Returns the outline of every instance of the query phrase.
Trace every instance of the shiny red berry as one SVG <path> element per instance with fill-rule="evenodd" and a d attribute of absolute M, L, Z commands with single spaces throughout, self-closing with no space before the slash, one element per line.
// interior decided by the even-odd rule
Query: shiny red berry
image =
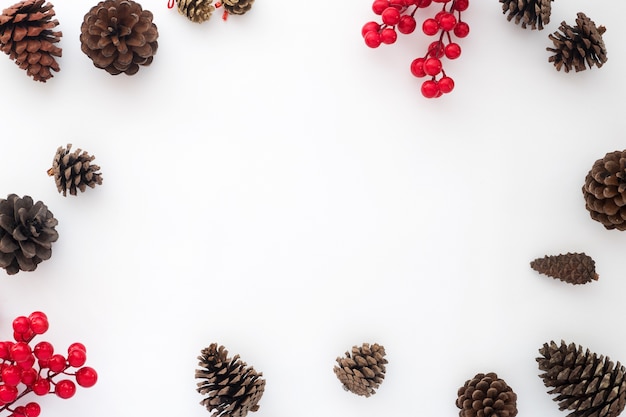
<path fill-rule="evenodd" d="M 453 31 L 454 35 L 458 37 L 458 38 L 462 38 L 466 37 L 469 33 L 470 29 L 468 24 L 464 22 L 458 22 Z"/>
<path fill-rule="evenodd" d="M 25 316 L 19 316 L 13 321 L 12 325 L 14 332 L 19 334 L 26 333 L 29 329 L 30 331 L 30 320 Z"/>
<path fill-rule="evenodd" d="M 68 348 L 68 352 L 72 352 L 71 351 L 76 349 L 81 350 L 86 353 L 86 349 L 85 345 L 79 342 L 73 342 Z"/>
<path fill-rule="evenodd" d="M 445 76 L 438 81 L 439 90 L 443 93 L 450 93 L 454 88 L 454 82 L 452 78 Z"/>
<path fill-rule="evenodd" d="M 66 379 L 58 382 L 55 387 L 55 394 L 59 397 L 63 399 L 68 399 L 75 395 L 76 389 L 76 384 L 70 380 Z"/>
<path fill-rule="evenodd" d="M 34 355 L 30 354 L 25 360 L 18 362 L 17 363 L 18 366 L 23 369 L 31 369 L 33 366 L 35 362 L 35 358 Z"/>
<path fill-rule="evenodd" d="M 425 8 L 431 5 L 432 1 L 433 0 L 418 0 L 416 4 L 417 4 L 418 8 L 419 7 Z"/>
<path fill-rule="evenodd" d="M 372 31 L 370 31 L 364 36 L 364 40 L 367 46 L 371 48 L 376 48 L 380 45 L 382 41 L 380 33 Z"/>
<path fill-rule="evenodd" d="M 87 357 L 85 351 L 80 349 L 74 349 L 69 351 L 68 355 L 67 360 L 70 366 L 77 368 L 78 368 L 84 365 L 86 361 Z"/>
<path fill-rule="evenodd" d="M 3 404 L 1 403 L 7 404 L 11 403 L 15 401 L 18 395 L 18 390 L 15 386 L 11 386 L 4 384 L 5 385 L 0 385 L 0 404 Z"/>
<path fill-rule="evenodd" d="M 34 402 L 28 402 L 24 407 L 24 413 L 26 417 L 37 417 L 40 415 L 41 409 L 38 403 Z"/>
<path fill-rule="evenodd" d="M 50 391 L 50 383 L 48 379 L 43 378 L 39 378 L 32 384 L 31 388 L 36 395 L 41 396 L 48 394 Z"/>
<path fill-rule="evenodd" d="M 83 387 L 88 388 L 93 386 L 97 382 L 98 376 L 96 372 L 93 368 L 89 367 L 83 367 L 78 370 L 75 375 L 77 384 Z"/>
<path fill-rule="evenodd" d="M 432 80 L 427 80 L 422 83 L 421 90 L 422 95 L 427 98 L 432 98 L 436 97 L 439 93 L 439 89 L 437 84 L 436 81 Z"/>
<path fill-rule="evenodd" d="M 373 12 L 377 15 L 381 15 L 385 9 L 389 8 L 389 1 L 387 0 L 375 0 L 373 3 L 372 8 Z"/>
<path fill-rule="evenodd" d="M 458 58 L 461 54 L 461 50 L 460 46 L 456 43 L 450 43 L 445 46 L 444 50 L 445 56 L 449 59 L 454 59 Z"/>
<path fill-rule="evenodd" d="M 14 344 L 11 348 L 11 357 L 14 361 L 19 362 L 25 361 L 31 354 L 31 348 L 27 343 L 23 342 L 19 342 Z"/>
<path fill-rule="evenodd" d="M 432 36 L 438 33 L 439 29 L 439 24 L 436 20 L 432 18 L 429 18 L 424 21 L 422 25 L 422 32 L 428 36 Z"/>
<path fill-rule="evenodd" d="M 397 27 L 398 31 L 403 34 L 409 34 L 414 32 L 417 24 L 415 18 L 409 15 L 403 15 L 401 17 Z"/>
<path fill-rule="evenodd" d="M 424 63 L 425 59 L 420 57 L 413 60 L 410 67 L 411 73 L 416 77 L 420 78 L 426 76 L 426 74 L 424 70 Z"/>
<path fill-rule="evenodd" d="M 388 8 L 384 10 L 381 16 L 382 20 L 383 23 L 390 26 L 395 26 L 400 20 L 401 15 L 399 11 L 399 10 L 394 7 L 388 7 Z"/>
<path fill-rule="evenodd" d="M 439 41 L 435 41 L 430 44 L 428 48 L 428 52 L 429 56 L 437 58 L 439 58 L 443 57 L 444 53 L 444 46 L 443 42 Z"/>
<path fill-rule="evenodd" d="M 9 417 L 26 417 L 25 412 L 25 407 L 23 406 L 17 406 L 19 407 L 15 407 L 13 414 Z"/>
<path fill-rule="evenodd" d="M 461 12 L 466 10 L 469 6 L 469 0 L 455 0 L 452 7 L 453 9 Z"/>
<path fill-rule="evenodd" d="M 372 21 L 371 22 L 367 22 L 362 28 L 362 29 L 361 33 L 363 37 L 369 32 L 371 31 L 378 32 L 380 29 L 380 24 L 376 22 Z"/>
<path fill-rule="evenodd" d="M 442 30 L 446 31 L 450 31 L 454 29 L 455 25 L 457 24 L 457 20 L 455 16 L 451 13 L 443 13 L 438 20 L 440 26 Z"/>
<path fill-rule="evenodd" d="M 440 59 L 432 57 L 428 58 L 424 61 L 424 72 L 428 75 L 434 76 L 440 73 L 442 69 L 442 63 Z"/>
<path fill-rule="evenodd" d="M 32 313 L 29 316 L 31 330 L 36 334 L 43 334 L 48 330 L 49 324 L 48 320 L 46 315 L 42 312 L 37 311 Z"/>
<path fill-rule="evenodd" d="M 40 360 L 49 360 L 54 353 L 54 349 L 51 343 L 44 341 L 37 343 L 33 349 L 33 352 L 36 358 Z"/>
<path fill-rule="evenodd" d="M 31 386 L 37 379 L 38 378 L 38 374 L 36 370 L 32 368 L 25 370 L 22 371 L 21 378 L 21 382 L 27 386 Z"/>
<path fill-rule="evenodd" d="M 1 378 L 3 383 L 8 386 L 17 386 L 21 381 L 21 376 L 22 370 L 19 366 L 15 365 L 8 365 L 3 367 L 0 373 Z"/>
<path fill-rule="evenodd" d="M 48 364 L 49 369 L 53 372 L 61 372 L 65 370 L 66 368 L 66 360 L 63 355 L 57 354 L 55 354 L 49 359 Z"/>

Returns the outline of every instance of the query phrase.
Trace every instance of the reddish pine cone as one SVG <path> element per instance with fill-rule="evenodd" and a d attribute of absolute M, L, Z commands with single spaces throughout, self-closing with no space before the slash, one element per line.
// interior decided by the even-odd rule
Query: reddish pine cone
<path fill-rule="evenodd" d="M 229 14 L 242 15 L 250 10 L 255 0 L 223 0 L 222 4 L 225 9 Z"/>
<path fill-rule="evenodd" d="M 372 345 L 365 343 L 358 347 L 353 345 L 352 352 L 346 352 L 344 358 L 338 357 L 336 360 L 338 365 L 334 367 L 334 372 L 346 390 L 358 395 L 368 397 L 374 394 L 383 380 L 385 375 L 386 370 L 385 365 L 389 362 L 384 358 L 385 354 L 384 347 L 376 343 Z"/>
<path fill-rule="evenodd" d="M 553 388 L 547 393 L 557 395 L 552 399 L 559 403 L 559 410 L 570 410 L 568 417 L 617 417 L 623 410 L 626 403 L 626 381 L 624 377 L 626 369 L 618 362 L 614 365 L 608 357 L 600 356 L 573 343 L 567 344 L 563 341 L 558 345 L 553 341 L 544 345 L 538 352 L 543 356 L 536 358 L 540 370 L 545 373 L 539 375 L 546 387 Z"/>
<path fill-rule="evenodd" d="M 542 30 L 545 24 L 550 23 L 551 6 L 552 0 L 499 0 L 502 5 L 503 14 L 508 12 L 507 19 L 509 21 L 515 19 L 515 24 L 521 24 L 521 28 L 527 28 L 529 25 L 533 30 L 536 29 Z"/>
<path fill-rule="evenodd" d="M 554 64 L 555 68 L 559 71 L 563 68 L 566 73 L 573 69 L 577 72 L 585 70 L 594 66 L 601 67 L 607 62 L 607 50 L 601 35 L 607 30 L 604 26 L 596 27 L 595 23 L 583 13 L 577 13 L 576 26 L 572 27 L 563 21 L 559 27 L 560 33 L 558 31 L 548 36 L 554 45 L 553 49 L 549 47 L 545 49 L 553 54 L 548 60 Z"/>
<path fill-rule="evenodd" d="M 540 273 L 571 284 L 584 284 L 600 278 L 595 271 L 595 261 L 590 257 L 584 253 L 568 253 L 554 256 L 546 256 L 533 260 L 530 264 L 531 268 Z"/>
<path fill-rule="evenodd" d="M 55 58 L 62 56 L 62 49 L 56 46 L 62 36 L 62 32 L 52 30 L 59 24 L 58 20 L 52 20 L 55 14 L 52 4 L 48 3 L 44 5 L 45 0 L 24 0 L 4 10 L 0 16 L 0 50 L 7 54 L 21 68 L 36 81 L 44 82 L 53 77 L 52 71 L 58 72 L 60 68 Z"/>
<path fill-rule="evenodd" d="M 603 158 L 596 161 L 587 175 L 582 190 L 586 205 L 586 209 L 590 212 L 591 218 L 603 224 L 606 229 L 626 230 L 626 150 L 607 153 Z"/>
<path fill-rule="evenodd" d="M 517 415 L 518 411 L 516 406 L 517 396 L 504 380 L 500 379 L 495 373 L 479 373 L 472 379 L 466 381 L 463 387 L 459 388 L 456 404 L 460 410 L 459 417 L 513 417 Z"/>

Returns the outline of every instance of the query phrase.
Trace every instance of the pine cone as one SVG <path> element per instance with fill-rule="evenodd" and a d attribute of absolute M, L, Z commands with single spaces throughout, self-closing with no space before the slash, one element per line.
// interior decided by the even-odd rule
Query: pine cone
<path fill-rule="evenodd" d="M 500 379 L 495 373 L 479 373 L 473 379 L 466 381 L 463 387 L 459 388 L 456 404 L 460 410 L 459 417 L 513 417 L 517 415 L 518 411 L 516 406 L 517 396 L 504 380 Z"/>
<path fill-rule="evenodd" d="M 560 410 L 571 410 L 569 417 L 615 417 L 622 412 L 626 403 L 626 384 L 624 376 L 626 369 L 618 362 L 614 365 L 608 357 L 599 356 L 572 343 L 568 345 L 562 340 L 560 346 L 553 341 L 544 345 L 538 352 L 543 356 L 536 359 L 540 370 L 544 372 L 541 376 L 546 387 L 553 388 L 547 393 L 558 395 L 552 399 L 558 403 Z"/>
<path fill-rule="evenodd" d="M 582 190 L 587 209 L 590 213 L 591 218 L 603 224 L 606 229 L 626 230 L 626 150 L 607 153 L 603 158 L 596 161 L 587 175 Z"/>
<path fill-rule="evenodd" d="M 143 10 L 140 4 L 132 0 L 104 0 L 92 8 L 85 16 L 81 28 L 81 49 L 93 62 L 94 66 L 105 70 L 114 76 L 122 73 L 133 75 L 137 73 L 140 66 L 147 66 L 151 64 L 158 47 L 158 32 L 157 27 L 153 22 L 153 14 L 149 11 Z"/>
<path fill-rule="evenodd" d="M 211 16 L 215 8 L 212 4 L 212 0 L 177 0 L 178 9 L 179 13 L 185 16 L 193 22 L 197 23 L 201 23 L 207 21 Z"/>
<path fill-rule="evenodd" d="M 367 342 L 358 347 L 353 345 L 352 353 L 346 351 L 344 359 L 339 357 L 336 359 L 338 366 L 334 366 L 334 372 L 346 390 L 358 395 L 368 397 L 374 394 L 376 390 L 382 382 L 384 378 L 386 370 L 385 365 L 389 362 L 384 358 L 385 350 L 383 346 L 376 343 L 370 346 Z"/>
<path fill-rule="evenodd" d="M 250 10 L 255 0 L 223 0 L 222 3 L 225 9 L 229 14 L 242 15 Z"/>
<path fill-rule="evenodd" d="M 239 359 L 239 355 L 235 355 L 232 359 L 228 358 L 228 351 L 223 347 L 214 343 L 202 350 L 199 358 L 199 365 L 203 368 L 196 370 L 195 377 L 204 380 L 197 384 L 197 392 L 208 396 L 200 402 L 210 412 L 215 409 L 211 417 L 245 417 L 250 411 L 254 412 L 259 409 L 258 403 L 263 395 L 265 386 L 265 380 L 261 378 L 262 374 L 257 372 Z"/>
<path fill-rule="evenodd" d="M 41 200 L 33 204 L 33 200 L 29 195 L 21 198 L 14 194 L 10 194 L 6 199 L 0 199 L 0 267 L 4 268 L 10 276 L 21 271 L 34 271 L 39 263 L 51 257 L 51 244 L 58 239 L 58 234 L 54 227 L 59 223 Z"/>
<path fill-rule="evenodd" d="M 566 73 L 573 69 L 577 72 L 587 69 L 586 64 L 590 68 L 596 65 L 599 69 L 607 60 L 607 51 L 601 35 L 607 30 L 604 26 L 596 27 L 595 23 L 591 20 L 583 13 L 577 13 L 576 27 L 571 27 L 564 20 L 558 29 L 563 33 L 555 32 L 548 37 L 553 41 L 554 48 L 547 47 L 546 50 L 554 54 L 548 60 L 554 64 L 555 68 L 559 71 L 563 68 Z"/>
<path fill-rule="evenodd" d="M 595 271 L 595 261 L 590 257 L 584 253 L 568 253 L 554 256 L 546 256 L 533 260 L 530 264 L 531 268 L 540 273 L 571 284 L 584 284 L 600 278 Z"/>
<path fill-rule="evenodd" d="M 0 49 L 16 62 L 19 67 L 23 69 L 36 81 L 44 82 L 53 77 L 52 71 L 58 72 L 60 68 L 54 57 L 61 57 L 62 49 L 56 46 L 62 36 L 62 32 L 52 30 L 59 24 L 58 20 L 51 20 L 55 13 L 52 4 L 48 3 L 44 4 L 45 0 L 24 0 L 3 11 L 0 17 Z"/>
<path fill-rule="evenodd" d="M 68 144 L 67 148 L 59 147 L 57 150 L 53 160 L 53 166 L 47 172 L 49 176 L 54 176 L 56 185 L 59 192 L 66 196 L 68 190 L 71 195 L 77 195 L 77 190 L 84 192 L 87 186 L 91 188 L 102 184 L 102 177 L 99 172 L 100 166 L 91 163 L 95 158 L 79 148 L 70 154 L 72 144 Z"/>
<path fill-rule="evenodd" d="M 544 24 L 548 24 L 550 21 L 551 7 L 552 0 L 499 0 L 502 5 L 503 14 L 508 12 L 507 18 L 508 22 L 515 18 L 515 24 L 521 24 L 521 27 L 525 29 L 529 26 L 534 30 L 537 29 L 541 30 L 544 28 Z"/>

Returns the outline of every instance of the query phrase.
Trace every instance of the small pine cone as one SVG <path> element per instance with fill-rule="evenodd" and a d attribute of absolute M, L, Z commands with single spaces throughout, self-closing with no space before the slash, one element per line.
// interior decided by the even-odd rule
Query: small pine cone
<path fill-rule="evenodd" d="M 265 381 L 262 377 L 262 373 L 257 372 L 239 359 L 239 355 L 235 355 L 232 359 L 228 357 L 228 351 L 223 347 L 214 343 L 203 349 L 198 359 L 201 369 L 197 369 L 194 377 L 203 380 L 197 384 L 197 391 L 203 395 L 207 395 L 200 403 L 210 412 L 215 409 L 211 417 L 244 417 L 250 412 L 256 412 L 259 408 L 258 404 L 264 392 Z"/>
<path fill-rule="evenodd" d="M 72 144 L 68 144 L 66 148 L 60 147 L 58 148 L 54 157 L 52 166 L 47 172 L 49 176 L 54 176 L 56 185 L 59 192 L 66 196 L 68 191 L 72 195 L 77 195 L 77 190 L 84 192 L 87 186 L 91 188 L 102 184 L 102 177 L 99 172 L 100 166 L 91 163 L 95 158 L 79 148 L 72 152 L 70 152 Z"/>
<path fill-rule="evenodd" d="M 151 64 L 158 47 L 158 32 L 157 27 L 153 22 L 153 14 L 147 10 L 143 10 L 140 4 L 132 0 L 103 0 L 95 6 L 84 16 L 84 20 L 81 26 L 81 49 L 93 62 L 94 66 L 105 70 L 114 76 L 123 73 L 130 75 L 136 74 L 141 66 L 147 66 Z"/>
<path fill-rule="evenodd" d="M 584 253 L 568 253 L 554 256 L 546 256 L 533 260 L 530 264 L 531 268 L 540 273 L 571 284 L 584 284 L 594 280 L 598 280 L 599 276 L 595 271 L 595 261 L 590 257 Z"/>
<path fill-rule="evenodd" d="M 459 388 L 456 404 L 460 410 L 459 417 L 513 417 L 517 415 L 517 396 L 504 380 L 500 379 L 495 373 L 479 373 L 472 379 L 466 381 L 463 387 Z"/>
<path fill-rule="evenodd" d="M 34 271 L 43 260 L 48 260 L 51 256 L 51 246 L 58 238 L 58 234 L 54 227 L 59 223 L 41 200 L 34 203 L 30 196 L 25 196 L 21 198 L 14 194 L 10 194 L 6 199 L 0 199 L 0 267 L 4 268 L 10 276 L 21 271 Z"/>
<path fill-rule="evenodd" d="M 334 373 L 343 385 L 344 389 L 358 395 L 368 397 L 376 393 L 376 390 L 382 382 L 385 376 L 387 360 L 384 358 L 385 354 L 385 350 L 383 346 L 376 343 L 372 345 L 365 343 L 361 347 L 353 346 L 351 354 L 347 351 L 344 358 L 338 357 L 336 360 L 338 365 L 334 366 Z"/>
<path fill-rule="evenodd" d="M 548 60 L 554 64 L 555 68 L 559 71 L 563 68 L 566 73 L 573 69 L 577 72 L 593 67 L 595 65 L 599 68 L 603 66 L 607 61 L 607 51 L 601 35 L 607 30 L 604 26 L 596 27 L 595 23 L 591 20 L 583 13 L 578 13 L 575 27 L 569 26 L 564 20 L 560 25 L 559 29 L 562 33 L 556 32 L 548 36 L 554 45 L 553 49 L 549 47 L 545 49 L 553 54 Z"/>
<path fill-rule="evenodd" d="M 546 387 L 553 388 L 548 393 L 557 395 L 552 399 L 559 403 L 559 409 L 572 411 L 567 417 L 617 417 L 623 410 L 626 403 L 626 382 L 624 376 L 626 369 L 618 362 L 614 365 L 608 357 L 599 356 L 573 343 L 567 345 L 563 340 L 560 345 L 552 341 L 543 345 L 539 352 L 543 356 L 536 359 L 540 370 L 545 373 L 539 375 Z"/>
<path fill-rule="evenodd" d="M 626 230 L 626 150 L 607 153 L 603 158 L 596 161 L 587 175 L 582 190 L 586 204 L 586 209 L 590 212 L 591 218 L 603 224 L 606 229 L 617 229 L 622 231 Z"/>
<path fill-rule="evenodd" d="M 551 7 L 552 0 L 499 0 L 502 5 L 503 14 L 508 12 L 507 19 L 509 21 L 515 19 L 515 24 L 521 24 L 521 27 L 525 29 L 529 26 L 534 30 L 537 29 L 542 30 L 545 24 L 550 23 Z"/>
<path fill-rule="evenodd" d="M 193 22 L 197 23 L 201 23 L 207 21 L 211 16 L 215 8 L 212 3 L 212 0 L 177 0 L 177 4 L 179 13 L 185 16 Z"/>
<path fill-rule="evenodd" d="M 62 49 L 55 45 L 61 38 L 62 32 L 52 30 L 59 24 L 58 20 L 51 20 L 55 13 L 52 4 L 48 3 L 44 4 L 45 0 L 24 0 L 4 10 L 0 16 L 0 49 L 16 62 L 19 67 L 23 69 L 36 81 L 44 82 L 53 77 L 52 71 L 58 72 L 60 68 L 55 58 L 62 56 Z"/>
<path fill-rule="evenodd" d="M 255 0 L 223 0 L 222 4 L 225 9 L 229 14 L 242 15 L 250 10 Z"/>

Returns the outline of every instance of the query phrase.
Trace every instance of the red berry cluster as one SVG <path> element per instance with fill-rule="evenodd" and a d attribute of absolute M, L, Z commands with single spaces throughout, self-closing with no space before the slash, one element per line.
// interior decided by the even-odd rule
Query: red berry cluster
<path fill-rule="evenodd" d="M 63 399 L 71 398 L 76 393 L 76 384 L 82 387 L 91 387 L 97 382 L 97 372 L 92 368 L 84 365 L 86 361 L 86 350 L 84 345 L 80 343 L 74 343 L 70 345 L 65 356 L 59 353 L 55 353 L 53 345 L 46 341 L 41 341 L 31 347 L 30 343 L 35 336 L 45 333 L 49 326 L 47 316 L 41 312 L 34 312 L 27 317 L 23 316 L 17 317 L 12 323 L 14 341 L 0 341 L 0 415 L 5 411 L 9 412 L 8 417 L 38 417 L 41 409 L 37 402 L 29 402 L 23 405 L 14 406 L 16 402 L 29 393 L 33 393 L 38 396 L 43 396 L 47 394 L 54 394 Z M 68 377 L 74 377 L 75 382 Z"/>
<path fill-rule="evenodd" d="M 374 13 L 381 16 L 382 23 L 372 21 L 365 24 L 362 28 L 362 35 L 367 46 L 375 49 L 382 44 L 394 44 L 397 39 L 397 32 L 404 34 L 409 34 L 414 32 L 417 26 L 415 15 L 420 8 L 427 8 L 433 3 L 442 4 L 442 9 L 433 17 L 425 19 L 422 24 L 422 32 L 428 36 L 438 36 L 438 39 L 430 44 L 425 55 L 417 58 L 412 61 L 410 68 L 413 75 L 419 78 L 430 77 L 422 83 L 421 90 L 422 95 L 427 98 L 435 98 L 452 91 L 454 87 L 454 82 L 452 78 L 447 76 L 443 68 L 442 58 L 455 59 L 461 55 L 461 49 L 458 43 L 454 42 L 451 33 L 457 38 L 465 38 L 469 33 L 469 25 L 461 19 L 461 15 L 469 6 L 469 0 L 374 0 L 372 7 Z"/>

